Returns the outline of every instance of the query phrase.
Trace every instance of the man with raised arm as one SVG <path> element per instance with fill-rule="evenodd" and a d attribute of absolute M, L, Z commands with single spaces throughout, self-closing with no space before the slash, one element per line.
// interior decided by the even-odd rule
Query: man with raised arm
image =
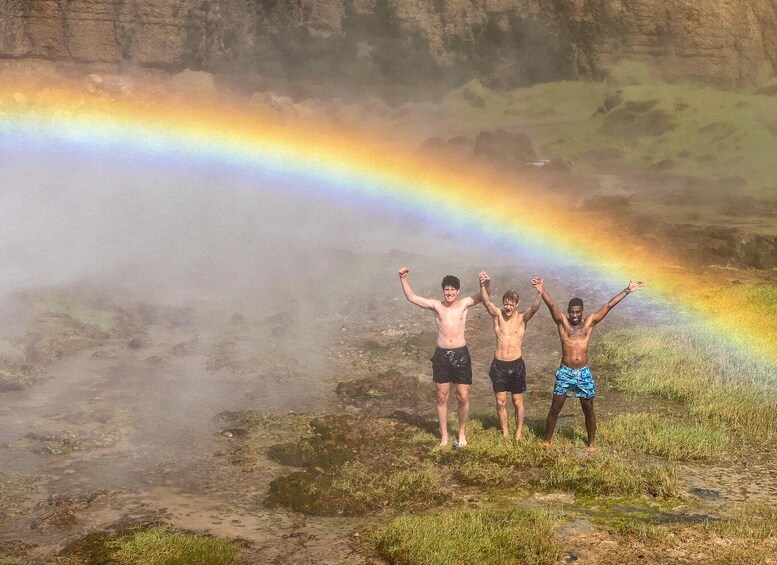
<path fill-rule="evenodd" d="M 502 298 L 503 309 L 498 308 L 491 301 L 490 278 L 486 272 L 481 272 L 479 276 L 481 298 L 483 303 L 493 320 L 496 337 L 496 352 L 489 371 L 495 396 L 497 413 L 502 433 L 505 438 L 509 437 L 506 408 L 507 392 L 510 391 L 515 413 L 516 429 L 514 437 L 517 441 L 521 438 L 524 418 L 523 393 L 526 389 L 525 363 L 522 357 L 522 342 L 527 323 L 539 309 L 541 296 L 538 292 L 532 305 L 523 312 L 517 312 L 519 297 L 518 293 L 511 289 L 506 291 Z"/>
<path fill-rule="evenodd" d="M 447 274 L 442 281 L 443 300 L 419 297 L 412 290 L 407 280 L 409 269 L 403 266 L 398 272 L 404 294 L 408 301 L 420 307 L 434 312 L 437 325 L 437 346 L 432 359 L 433 379 L 437 389 L 437 407 L 441 436 L 440 447 L 448 444 L 447 413 L 447 405 L 451 382 L 455 385 L 458 404 L 459 427 L 457 440 L 453 445 L 454 449 L 464 448 L 467 444 L 465 431 L 468 417 L 469 399 L 469 388 L 472 382 L 472 372 L 470 355 L 465 340 L 465 326 L 468 309 L 481 302 L 480 294 L 457 300 L 461 283 L 457 277 Z"/>
<path fill-rule="evenodd" d="M 596 423 L 594 409 L 595 384 L 587 361 L 589 342 L 594 326 L 601 322 L 610 310 L 631 293 L 640 289 L 644 285 L 643 281 L 630 281 L 627 287 L 592 315 L 583 319 L 583 302 L 579 297 L 569 300 L 567 316 L 563 315 L 544 288 L 543 278 L 536 277 L 532 279 L 532 286 L 539 292 L 549 309 L 553 319 L 557 325 L 561 341 L 562 353 L 561 365 L 556 373 L 552 404 L 546 422 L 546 436 L 543 445 L 550 446 L 559 414 L 565 402 L 567 396 L 578 396 L 584 414 L 587 433 L 587 450 L 591 452 L 596 451 L 595 441 Z"/>

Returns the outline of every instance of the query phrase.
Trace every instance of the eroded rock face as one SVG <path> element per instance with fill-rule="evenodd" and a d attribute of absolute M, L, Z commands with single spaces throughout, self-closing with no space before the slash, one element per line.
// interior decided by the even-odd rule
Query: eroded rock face
<path fill-rule="evenodd" d="M 601 75 L 608 66 L 626 57 L 652 61 L 670 78 L 699 78 L 726 84 L 756 84 L 773 75 L 777 61 L 777 0 L 713 0 L 342 0 L 68 0 L 6 0 L 0 4 L 0 56 L 63 59 L 91 62 L 130 62 L 151 67 L 229 72 L 251 72 L 288 78 L 337 76 L 355 80 L 382 79 L 407 85 L 445 80 L 459 82 L 477 76 L 491 86 L 518 86 L 546 80 Z"/>
<path fill-rule="evenodd" d="M 777 268 L 777 237 L 747 233 L 732 227 L 720 226 L 710 226 L 702 227 L 682 225 L 672 227 L 669 234 L 679 241 L 687 241 L 687 252 L 699 260 L 707 264 L 728 264 L 740 267 L 748 267 L 758 269 L 772 269 Z"/>

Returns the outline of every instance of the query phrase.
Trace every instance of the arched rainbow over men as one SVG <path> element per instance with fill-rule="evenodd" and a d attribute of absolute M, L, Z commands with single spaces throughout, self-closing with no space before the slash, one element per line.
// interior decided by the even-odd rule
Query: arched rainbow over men
<path fill-rule="evenodd" d="M 370 202 L 403 208 L 432 222 L 445 221 L 489 242 L 501 241 L 519 254 L 536 255 L 589 267 L 604 277 L 626 281 L 633 277 L 649 280 L 649 294 L 659 300 L 679 304 L 706 330 L 723 331 L 727 340 L 745 352 L 773 359 L 777 356 L 777 326 L 727 298 L 720 288 L 710 287 L 697 273 L 673 264 L 660 251 L 626 237 L 607 219 L 574 216 L 558 201 L 536 189 L 480 170 L 457 168 L 446 162 L 414 157 L 384 142 L 319 124 L 287 125 L 274 117 L 262 115 L 255 109 L 204 102 L 185 103 L 130 96 L 115 100 L 88 96 L 75 87 L 32 91 L 17 88 L 0 90 L 0 145 L 26 143 L 120 154 L 129 150 L 158 159 L 189 163 L 194 167 L 213 166 L 226 173 L 248 174 L 289 191 L 311 191 L 357 206 Z M 520 209 L 520 222 L 515 219 L 514 210 Z"/>

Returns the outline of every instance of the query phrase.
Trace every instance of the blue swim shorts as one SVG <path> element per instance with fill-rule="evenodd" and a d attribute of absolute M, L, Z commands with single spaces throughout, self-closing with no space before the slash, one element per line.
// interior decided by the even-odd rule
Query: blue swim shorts
<path fill-rule="evenodd" d="M 589 366 L 576 369 L 561 365 L 555 375 L 556 379 L 553 394 L 561 396 L 574 396 L 579 398 L 592 399 L 596 393 L 595 384 Z"/>

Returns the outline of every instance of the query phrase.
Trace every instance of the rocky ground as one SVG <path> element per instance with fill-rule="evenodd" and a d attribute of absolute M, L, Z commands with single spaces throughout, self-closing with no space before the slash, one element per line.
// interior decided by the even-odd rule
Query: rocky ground
<path fill-rule="evenodd" d="M 68 545 L 95 531 L 117 530 L 129 525 L 167 523 L 181 529 L 241 540 L 245 563 L 378 563 L 366 540 L 371 530 L 392 517 L 379 506 L 352 507 L 324 499 L 319 510 L 303 500 L 297 512 L 287 497 L 300 492 L 299 473 L 326 473 L 327 457 L 357 457 L 349 452 L 363 449 L 370 462 L 383 455 L 391 465 L 392 442 L 411 433 L 437 433 L 428 358 L 434 346 L 434 326 L 429 315 L 396 297 L 400 288 L 391 286 L 394 295 L 372 310 L 357 304 L 340 308 L 319 324 L 328 337 L 314 357 L 295 355 L 310 329 L 278 316 L 256 319 L 235 315 L 219 326 L 196 311 L 146 303 L 122 304 L 123 311 L 138 321 L 132 335 L 109 336 L 64 355 L 41 368 L 36 382 L 0 393 L 0 414 L 4 423 L 0 439 L 0 560 L 48 562 Z M 728 460 L 724 465 L 684 465 L 682 487 L 693 504 L 677 511 L 688 516 L 724 513 L 731 504 L 756 500 L 775 501 L 777 486 L 769 470 L 773 460 L 765 454 L 757 465 L 750 456 Z M 530 325 L 525 347 L 529 386 L 526 397 L 528 427 L 540 429 L 549 402 L 552 378 L 559 354 L 554 329 L 544 309 Z M 473 352 L 475 379 L 472 389 L 472 412 L 489 421 L 493 400 L 486 374 L 493 346 L 492 328 L 485 312 L 476 309 L 469 322 L 468 339 Z M 601 420 L 621 412 L 676 411 L 672 403 L 625 395 L 608 389 L 606 374 L 601 374 L 598 409 Z M 593 563 L 610 538 L 600 538 L 601 548 L 584 535 L 599 509 L 583 513 L 566 531 L 583 562 Z M 530 488 L 513 495 L 528 503 L 574 505 L 575 496 L 547 493 Z M 579 410 L 570 404 L 559 421 L 560 433 L 575 437 L 583 427 Z M 491 499 L 488 488 L 469 488 L 449 499 L 477 505 Z M 294 447 L 314 429 L 332 438 L 306 455 Z M 612 315 L 612 327 L 625 323 L 629 309 L 624 307 L 623 317 Z M 432 446 L 420 447 L 422 459 Z"/>

